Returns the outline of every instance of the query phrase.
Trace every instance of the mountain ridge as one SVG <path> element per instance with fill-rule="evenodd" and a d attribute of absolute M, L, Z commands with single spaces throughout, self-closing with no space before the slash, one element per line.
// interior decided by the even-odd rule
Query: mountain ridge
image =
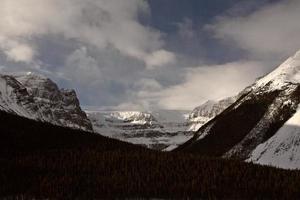
<path fill-rule="evenodd" d="M 296 113 L 300 100 L 300 54 L 298 51 L 295 55 L 289 58 L 282 64 L 270 73 L 258 80 L 253 84 L 247 87 L 238 95 L 238 99 L 230 106 L 202 127 L 198 131 L 191 140 L 179 147 L 176 151 L 183 151 L 196 153 L 204 155 L 216 156 L 226 158 L 245 160 L 251 158 L 251 153 L 255 150 L 257 146 L 267 141 L 274 136 L 283 125 Z M 272 165 L 272 162 L 268 163 Z"/>
<path fill-rule="evenodd" d="M 8 75 L 0 75 L 0 109 L 11 113 L 32 119 L 53 123 L 53 124 L 63 126 L 89 131 L 93 131 L 92 126 L 85 113 L 81 110 L 79 101 L 74 90 L 59 89 L 57 85 L 51 80 L 45 76 L 32 73 L 26 73 L 28 74 Z"/>
<path fill-rule="evenodd" d="M 163 150 L 170 146 L 176 147 L 180 144 L 188 140 L 192 134 L 190 131 L 187 131 L 189 125 L 187 121 L 185 121 L 187 113 L 180 111 L 147 111 L 101 111 L 94 109 L 93 111 L 89 110 L 85 110 L 88 116 L 93 125 L 94 131 L 105 136 L 136 144 L 146 146 L 149 148 L 159 150 Z"/>

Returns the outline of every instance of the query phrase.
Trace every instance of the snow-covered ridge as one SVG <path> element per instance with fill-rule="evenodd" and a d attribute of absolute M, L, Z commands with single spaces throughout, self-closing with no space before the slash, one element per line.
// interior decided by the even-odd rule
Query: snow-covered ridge
<path fill-rule="evenodd" d="M 92 126 L 85 113 L 81 110 L 79 101 L 74 90 L 59 89 L 57 85 L 52 81 L 44 76 L 32 73 L 25 73 L 27 74 L 9 75 L 0 75 L 0 109 L 4 111 L 28 118 L 51 123 L 56 125 L 69 127 L 89 131 L 93 131 Z"/>
<path fill-rule="evenodd" d="M 287 59 L 286 61 L 273 71 L 257 81 L 254 85 L 253 87 L 256 88 L 264 86 L 268 84 L 270 84 L 269 88 L 272 90 L 280 89 L 288 84 L 299 84 L 300 82 L 300 51 L 298 51 L 295 55 Z"/>
<path fill-rule="evenodd" d="M 116 124 L 120 123 L 134 126 L 135 125 L 148 125 L 147 128 L 159 127 L 162 128 L 166 126 L 188 126 L 188 119 L 189 111 L 166 110 L 147 111 L 111 111 L 91 110 L 87 108 L 85 111 L 89 117 L 94 118 L 98 118 L 98 121 L 104 123 L 112 123 Z M 182 128 L 181 131 L 185 131 Z"/>
<path fill-rule="evenodd" d="M 142 124 L 140 125 L 147 124 L 156 124 L 157 122 L 157 121 L 150 113 L 134 111 L 123 111 L 119 112 L 114 112 L 110 113 L 110 119 L 113 120 L 115 119 L 120 120 L 125 122 L 129 122 L 135 124 Z"/>
<path fill-rule="evenodd" d="M 93 125 L 94 130 L 100 134 L 103 135 L 132 143 L 146 146 L 150 148 L 161 150 L 172 145 L 176 147 L 189 139 L 194 134 L 185 130 L 188 128 L 188 123 L 186 120 L 186 116 L 188 115 L 188 111 L 161 110 L 144 112 L 138 111 L 101 111 L 95 109 L 91 110 L 87 108 L 86 112 Z"/>
<path fill-rule="evenodd" d="M 104 126 L 109 127 L 107 126 L 118 127 L 124 127 L 128 128 L 132 127 L 132 129 L 136 128 L 134 127 L 147 129 L 148 128 L 156 128 L 160 126 L 156 119 L 155 118 L 152 114 L 147 112 L 133 111 L 96 111 L 86 110 L 85 112 L 92 122 L 97 120 L 97 126 L 104 127 Z"/>

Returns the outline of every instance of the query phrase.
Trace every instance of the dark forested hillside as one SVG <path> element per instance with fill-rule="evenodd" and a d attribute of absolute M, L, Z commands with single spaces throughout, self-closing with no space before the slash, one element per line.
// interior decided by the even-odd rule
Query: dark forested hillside
<path fill-rule="evenodd" d="M 204 198 L 277 198 L 295 199 L 300 197 L 300 172 L 283 170 L 243 163 L 237 161 L 206 158 L 188 154 L 155 152 L 141 147 L 110 139 L 91 133 L 83 132 L 29 120 L 13 115 L 0 112 L 0 198 L 43 198 L 66 199 L 133 198 L 181 198 L 185 197 Z"/>

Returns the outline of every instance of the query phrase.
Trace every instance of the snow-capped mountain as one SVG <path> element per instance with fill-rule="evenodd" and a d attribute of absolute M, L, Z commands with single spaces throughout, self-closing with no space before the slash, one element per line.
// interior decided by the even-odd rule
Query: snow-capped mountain
<path fill-rule="evenodd" d="M 140 145 L 144 145 L 152 149 L 163 150 L 168 147 L 166 150 L 171 150 L 191 138 L 193 132 L 186 131 L 189 124 L 186 120 L 188 115 L 188 111 L 161 110 L 148 112 L 132 111 L 102 111 L 88 110 L 87 108 L 86 112 L 93 125 L 94 130 L 100 134 L 117 139 Z"/>
<path fill-rule="evenodd" d="M 219 114 L 236 101 L 236 97 L 231 97 L 218 101 L 214 101 L 210 100 L 206 102 L 198 107 L 195 108 L 189 115 L 188 120 L 191 124 L 189 128 L 190 131 L 198 131 L 200 127 Z"/>
<path fill-rule="evenodd" d="M 300 168 L 299 159 L 300 143 L 299 145 L 300 136 L 298 119 L 299 111 L 297 111 L 300 101 L 300 50 L 276 69 L 262 78 L 258 80 L 252 85 L 248 87 L 239 94 L 236 101 L 221 113 L 200 128 L 193 138 L 176 150 L 193 152 L 206 155 L 219 156 L 226 158 L 231 158 L 244 160 L 286 168 Z"/>
<path fill-rule="evenodd" d="M 85 113 L 81 110 L 79 101 L 74 90 L 59 89 L 57 85 L 52 81 L 44 76 L 30 73 L 19 75 L 0 75 L 0 109 L 4 111 L 28 118 L 51 123 L 56 125 L 69 127 L 89 131 L 93 131 L 91 124 Z"/>
<path fill-rule="evenodd" d="M 130 125 L 135 126 L 135 125 L 142 126 L 145 128 L 146 128 L 150 127 L 155 128 L 159 125 L 157 121 L 151 114 L 151 113 L 142 112 L 132 111 L 127 111 L 122 112 L 112 112 L 108 114 L 110 115 L 106 115 L 106 120 L 113 122 L 117 122 L 126 123 L 130 126 Z"/>

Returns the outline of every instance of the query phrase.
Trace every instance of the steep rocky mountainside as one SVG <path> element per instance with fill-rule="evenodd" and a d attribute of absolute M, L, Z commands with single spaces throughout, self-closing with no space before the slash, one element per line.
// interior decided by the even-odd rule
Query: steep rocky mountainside
<path fill-rule="evenodd" d="M 289 156 L 289 164 L 292 165 L 300 159 L 300 155 L 295 153 L 300 149 L 300 144 L 296 141 L 300 140 L 300 133 L 297 128 L 300 124 L 296 123 L 291 128 L 286 122 L 293 117 L 297 110 L 300 100 L 300 51 L 293 56 L 291 57 L 276 69 L 264 77 L 258 80 L 252 85 L 248 87 L 239 94 L 236 101 L 224 111 L 199 129 L 193 138 L 177 149 L 177 151 L 186 151 L 206 155 L 245 160 L 253 160 L 258 163 L 264 163 L 281 167 L 287 167 L 275 162 L 281 155 L 293 148 L 293 156 Z M 272 150 L 270 144 L 275 144 L 274 140 L 281 140 L 276 142 L 277 146 L 274 155 L 270 156 L 263 156 L 269 154 Z M 289 133 L 293 138 L 287 136 Z M 296 166 L 300 169 L 300 164 Z M 264 161 L 260 162 L 260 158 Z"/>
<path fill-rule="evenodd" d="M 59 89 L 57 85 L 52 81 L 44 76 L 31 73 L 20 75 L 0 75 L 0 109 L 4 111 L 28 118 L 51 123 L 56 125 L 69 127 L 89 131 L 93 131 L 91 124 L 85 113 L 81 110 L 79 101 L 74 90 Z"/>

